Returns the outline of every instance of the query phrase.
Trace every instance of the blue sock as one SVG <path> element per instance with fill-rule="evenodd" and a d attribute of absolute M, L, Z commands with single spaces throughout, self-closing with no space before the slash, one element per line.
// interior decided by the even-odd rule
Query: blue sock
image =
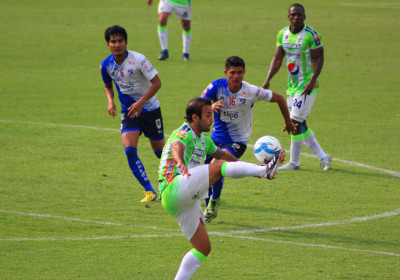
<path fill-rule="evenodd" d="M 213 190 L 212 193 L 212 197 L 216 199 L 220 198 L 220 197 L 222 190 L 224 182 L 224 177 L 223 177 L 219 180 L 214 184 L 213 183 L 212 190 Z"/>
<path fill-rule="evenodd" d="M 157 157 L 158 158 L 160 159 L 162 154 L 162 150 L 156 151 L 153 150 L 153 151 Z"/>
<path fill-rule="evenodd" d="M 137 149 L 134 147 L 126 147 L 125 150 L 126 156 L 127 154 L 128 163 L 130 167 L 133 174 L 146 191 L 151 191 L 155 193 L 147 176 L 143 165 L 137 154 Z"/>

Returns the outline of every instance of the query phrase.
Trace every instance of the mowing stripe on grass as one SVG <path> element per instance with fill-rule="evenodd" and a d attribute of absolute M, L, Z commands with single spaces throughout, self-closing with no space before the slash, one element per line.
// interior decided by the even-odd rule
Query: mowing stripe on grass
<path fill-rule="evenodd" d="M 15 214 L 19 215 L 36 217 L 43 218 L 57 219 L 61 220 L 72 221 L 98 224 L 114 226 L 125 227 L 142 228 L 160 230 L 169 230 L 176 231 L 179 229 L 174 229 L 162 228 L 153 226 L 131 225 L 127 225 L 119 223 L 109 222 L 100 221 L 84 219 L 77 218 L 73 218 L 61 216 L 56 216 L 45 214 L 31 213 L 15 211 L 12 211 L 0 209 L 0 212 L 11 214 Z"/>
<path fill-rule="evenodd" d="M 10 123 L 31 124 L 37 125 L 58 126 L 62 127 L 81 128 L 99 130 L 115 131 L 120 132 L 120 130 L 118 129 L 104 128 L 85 126 L 79 125 L 74 125 L 60 124 L 52 123 L 30 122 L 22 121 L 4 120 L 0 120 L 0 122 Z M 356 162 L 344 160 L 336 158 L 332 158 L 333 161 L 336 161 L 351 165 L 353 165 L 365 168 L 390 174 L 395 177 L 400 178 L 400 172 L 384 169 L 378 167 L 372 166 L 367 165 Z M 305 153 L 301 153 L 301 155 L 309 157 L 313 157 L 316 158 L 316 156 Z M 253 145 L 249 144 L 248 147 L 253 147 Z M 168 137 L 170 135 L 164 135 Z"/>

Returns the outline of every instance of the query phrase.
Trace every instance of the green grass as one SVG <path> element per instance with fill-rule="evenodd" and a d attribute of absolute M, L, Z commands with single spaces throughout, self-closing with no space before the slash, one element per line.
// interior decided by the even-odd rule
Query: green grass
<path fill-rule="evenodd" d="M 146 55 L 158 70 L 163 85 L 158 95 L 162 106 L 166 135 L 183 122 L 184 109 L 189 99 L 200 94 L 211 81 L 223 77 L 224 62 L 227 56 L 238 55 L 246 60 L 246 81 L 259 85 L 263 83 L 275 49 L 275 37 L 278 30 L 288 24 L 286 14 L 291 1 L 233 1 L 225 0 L 193 1 L 193 37 L 190 63 L 183 63 L 181 56 L 181 30 L 176 17 L 169 18 L 170 60 L 163 62 L 156 61 L 160 50 L 157 33 L 157 2 L 149 8 L 144 1 L 42 1 L 14 0 L 0 4 L 0 12 L 3 40 L 0 46 L 0 279 L 172 279 L 183 256 L 191 248 L 175 221 L 162 208 L 161 203 L 141 204 L 142 190 L 129 171 L 119 134 L 120 120 L 108 117 L 99 64 L 109 53 L 103 37 L 104 28 L 118 23 L 128 30 L 128 47 Z M 400 279 L 400 193 L 399 182 L 400 126 L 398 66 L 400 62 L 399 38 L 395 31 L 400 3 L 389 0 L 384 3 L 356 1 L 317 1 L 305 0 L 307 23 L 321 33 L 325 47 L 325 65 L 320 77 L 321 89 L 309 120 L 309 124 L 323 148 L 334 157 L 332 171 L 322 173 L 317 159 L 302 155 L 301 170 L 295 173 L 279 173 L 277 180 L 271 182 L 252 178 L 238 180 L 226 179 L 218 218 L 208 226 L 213 250 L 192 279 Z M 261 135 L 275 135 L 288 150 L 291 138 L 281 132 L 283 121 L 276 104 L 256 103 L 251 144 Z M 142 137 L 139 144 L 139 153 L 151 181 L 156 185 L 158 162 L 146 139 Z M 283 68 L 272 81 L 271 90 L 284 94 L 287 74 Z M 255 162 L 250 146 L 242 159 Z"/>

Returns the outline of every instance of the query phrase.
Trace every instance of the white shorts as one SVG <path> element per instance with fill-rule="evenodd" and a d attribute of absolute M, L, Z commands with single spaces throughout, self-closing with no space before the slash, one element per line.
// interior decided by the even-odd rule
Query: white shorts
<path fill-rule="evenodd" d="M 175 11 L 177 17 L 186 20 L 191 20 L 191 6 L 178 6 L 173 4 L 169 2 L 164 0 L 160 0 L 158 8 L 158 13 L 165 12 L 172 14 L 173 11 Z"/>
<path fill-rule="evenodd" d="M 287 95 L 287 105 L 289 109 L 291 119 L 295 120 L 301 123 L 309 116 L 315 100 L 316 99 L 316 95 L 301 95 L 301 93 L 297 94 L 293 95 L 295 96 Z"/>
<path fill-rule="evenodd" d="M 209 165 L 203 165 L 188 170 L 191 175 L 188 179 L 186 176 L 180 176 L 177 178 L 179 181 L 179 194 L 180 210 L 176 218 L 177 221 L 182 231 L 189 241 L 192 238 L 198 227 L 201 218 L 205 224 L 205 219 L 200 202 L 209 196 L 208 192 L 209 190 Z"/>

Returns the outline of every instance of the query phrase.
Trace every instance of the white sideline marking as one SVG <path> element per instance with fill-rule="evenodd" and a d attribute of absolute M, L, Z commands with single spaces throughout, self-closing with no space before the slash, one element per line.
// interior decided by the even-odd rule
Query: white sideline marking
<path fill-rule="evenodd" d="M 40 125 L 57 126 L 64 127 L 81 128 L 98 130 L 115 131 L 120 132 L 120 130 L 118 129 L 104 128 L 85 126 L 79 125 L 70 125 L 62 124 L 48 123 L 32 122 L 20 121 L 4 120 L 0 120 L 0 122 L 11 123 L 32 124 L 36 125 Z M 351 161 L 343 160 L 336 158 L 332 158 L 333 161 L 338 161 L 340 162 L 365 168 L 390 174 L 395 177 L 400 178 L 400 172 L 384 169 L 377 167 L 366 165 L 359 163 Z M 308 157 L 312 157 L 316 158 L 316 156 L 305 153 L 300 154 Z M 248 144 L 249 148 L 254 146 L 252 144 Z M 165 136 L 170 136 L 166 134 Z"/>
<path fill-rule="evenodd" d="M 240 234 L 260 232 L 277 231 L 284 230 L 299 229 L 315 227 L 332 226 L 352 223 L 361 222 L 367 221 L 380 218 L 395 216 L 400 214 L 400 208 L 392 211 L 390 211 L 366 217 L 358 217 L 347 220 L 332 222 L 312 224 L 284 227 L 276 227 L 260 229 L 246 230 L 240 230 L 227 232 L 230 234 Z"/>
<path fill-rule="evenodd" d="M 56 216 L 45 214 L 30 213 L 24 212 L 15 211 L 11 211 L 0 209 L 0 212 L 6 213 L 13 214 L 28 216 L 43 218 L 57 219 L 61 220 L 74 221 L 88 223 L 93 223 L 98 224 L 115 226 L 124 227 L 142 228 L 160 230 L 168 230 L 177 231 L 177 229 L 173 229 L 163 228 L 153 226 L 131 225 L 126 225 L 119 223 L 90 220 L 77 218 L 73 218 L 61 216 Z"/>

